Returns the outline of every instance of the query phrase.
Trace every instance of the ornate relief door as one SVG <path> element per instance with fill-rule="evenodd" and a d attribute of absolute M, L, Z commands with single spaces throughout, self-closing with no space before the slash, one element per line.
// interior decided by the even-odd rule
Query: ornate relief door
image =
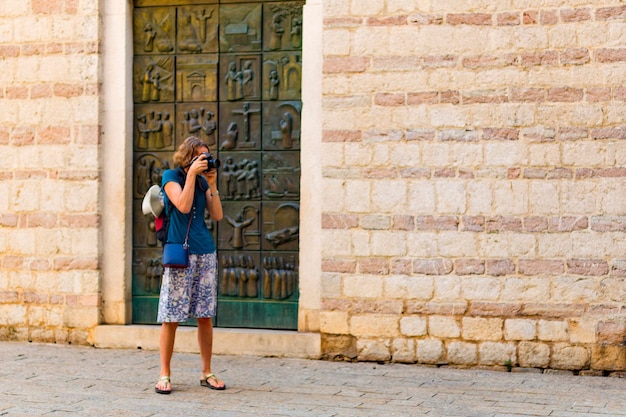
<path fill-rule="evenodd" d="M 152 215 L 144 216 L 141 210 L 142 197 L 152 184 L 160 184 L 162 172 L 172 166 L 171 158 L 175 150 L 186 137 L 195 135 L 205 140 L 222 163 L 219 174 L 219 186 L 225 217 L 219 224 L 206 220 L 214 235 L 218 249 L 219 271 L 219 302 L 215 325 L 223 327 L 243 327 L 289 329 L 297 329 L 300 174 L 300 133 L 302 60 L 301 43 L 303 1 L 181 0 L 135 0 L 133 28 L 134 65 L 133 74 L 134 124 L 133 145 L 133 323 L 155 323 L 162 271 L 160 246 L 157 242 Z"/>

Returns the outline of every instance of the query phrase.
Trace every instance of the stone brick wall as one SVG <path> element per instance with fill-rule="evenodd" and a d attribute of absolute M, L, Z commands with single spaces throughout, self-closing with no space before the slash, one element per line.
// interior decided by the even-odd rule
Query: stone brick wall
<path fill-rule="evenodd" d="M 90 329 L 100 321 L 99 215 L 99 19 L 96 1 L 60 0 L 0 1 L 0 159 L 3 163 L 0 167 L 0 339 L 85 343 Z"/>
<path fill-rule="evenodd" d="M 320 325 L 326 357 L 468 366 L 512 366 L 567 369 L 624 370 L 626 366 L 624 303 L 626 299 L 626 56 L 626 6 L 622 0 L 587 1 L 544 0 L 539 8 L 527 1 L 506 2 L 419 0 L 331 0 L 324 2 L 322 161 L 322 307 Z"/>

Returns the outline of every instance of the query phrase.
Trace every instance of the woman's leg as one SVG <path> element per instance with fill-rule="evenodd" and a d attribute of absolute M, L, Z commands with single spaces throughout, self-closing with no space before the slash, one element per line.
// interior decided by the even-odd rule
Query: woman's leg
<path fill-rule="evenodd" d="M 213 333 L 212 318 L 197 318 L 198 326 L 198 341 L 202 363 L 202 374 L 201 379 L 205 379 L 209 375 L 213 373 L 211 368 Z M 208 383 L 216 388 L 220 388 L 224 386 L 224 383 L 216 377 L 214 378 L 209 378 Z"/>
<path fill-rule="evenodd" d="M 160 374 L 160 378 L 156 386 L 157 389 L 162 390 L 171 390 L 171 385 L 169 380 L 160 379 L 163 377 L 169 377 L 171 374 L 171 361 L 173 353 L 175 338 L 175 334 L 179 323 L 171 322 L 164 322 L 162 325 L 160 335 L 160 363 L 161 369 Z"/>

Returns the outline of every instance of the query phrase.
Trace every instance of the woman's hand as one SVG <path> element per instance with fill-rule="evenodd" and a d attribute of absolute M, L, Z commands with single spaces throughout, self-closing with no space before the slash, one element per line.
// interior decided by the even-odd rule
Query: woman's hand
<path fill-rule="evenodd" d="M 192 162 L 189 168 L 188 173 L 195 176 L 203 174 L 208 168 L 208 162 L 205 154 L 200 154 L 192 160 Z"/>
<path fill-rule="evenodd" d="M 204 176 L 208 183 L 211 189 L 216 189 L 217 177 L 217 169 L 214 168 L 207 172 L 203 172 L 202 175 Z"/>

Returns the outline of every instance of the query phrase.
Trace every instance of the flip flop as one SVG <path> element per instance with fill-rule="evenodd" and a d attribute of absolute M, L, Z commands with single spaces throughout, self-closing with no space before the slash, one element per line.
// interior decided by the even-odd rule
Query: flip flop
<path fill-rule="evenodd" d="M 171 393 L 171 386 L 170 377 L 168 376 L 162 376 L 164 377 L 160 377 L 159 382 L 162 382 L 166 384 L 170 384 L 170 389 L 168 390 L 166 390 L 160 389 L 155 386 L 155 392 L 159 394 L 169 394 Z"/>
<path fill-rule="evenodd" d="M 207 387 L 214 390 L 223 390 L 227 387 L 225 385 L 221 386 L 216 386 L 212 385 L 209 383 L 209 379 L 213 379 L 217 384 L 218 380 L 218 379 L 216 375 L 212 373 L 211 374 L 207 374 L 204 378 L 200 380 L 200 385 L 204 387 Z"/>

